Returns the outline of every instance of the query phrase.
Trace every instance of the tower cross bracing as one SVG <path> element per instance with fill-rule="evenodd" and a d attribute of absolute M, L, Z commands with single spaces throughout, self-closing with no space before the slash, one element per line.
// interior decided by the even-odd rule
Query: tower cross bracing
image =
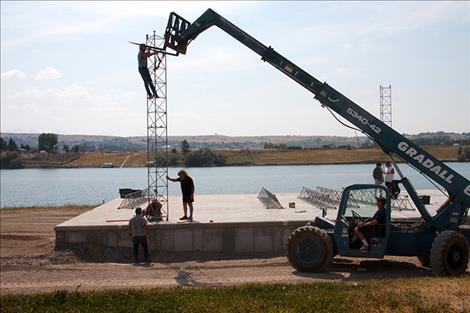
<path fill-rule="evenodd" d="M 391 89 L 391 85 L 387 86 L 381 86 L 380 84 L 380 120 L 389 126 L 392 127 L 392 104 Z"/>
<path fill-rule="evenodd" d="M 162 218 L 168 221 L 169 217 L 168 190 L 168 182 L 166 178 L 168 174 L 168 160 L 167 109 L 167 61 L 166 54 L 155 50 L 155 54 L 148 58 L 148 68 L 159 97 L 155 98 L 147 99 L 147 168 L 148 186 L 147 190 L 149 197 L 148 202 L 152 198 L 156 198 L 162 203 Z M 164 44 L 164 38 L 160 36 L 156 35 L 154 30 L 153 35 L 146 35 L 146 45 L 152 47 L 163 48 Z"/>

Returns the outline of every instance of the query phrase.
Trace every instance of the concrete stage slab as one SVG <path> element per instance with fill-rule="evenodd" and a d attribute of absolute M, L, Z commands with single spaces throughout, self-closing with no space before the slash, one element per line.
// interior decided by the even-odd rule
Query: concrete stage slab
<path fill-rule="evenodd" d="M 297 198 L 298 193 L 280 193 L 276 195 L 284 209 L 267 209 L 255 194 L 227 195 L 197 195 L 194 204 L 194 222 L 179 222 L 178 218 L 183 215 L 181 197 L 177 196 L 169 196 L 169 221 L 157 222 L 150 222 L 148 228 L 149 249 L 151 254 L 161 252 L 194 252 L 251 253 L 266 253 L 276 255 L 284 254 L 288 236 L 296 228 L 303 225 L 316 216 L 321 215 L 321 209 Z M 131 256 L 132 243 L 127 233 L 128 220 L 135 214 L 133 209 L 118 209 L 122 199 L 115 199 L 94 209 L 56 226 L 56 248 L 78 248 L 90 256 L 114 255 L 118 257 L 123 256 L 127 258 Z M 431 196 L 431 204 L 427 206 L 432 215 L 440 204 L 444 201 L 444 197 L 438 190 L 423 190 L 418 193 Z M 400 211 L 392 210 L 392 219 L 415 219 L 420 216 L 418 211 Z M 336 219 L 337 210 L 328 210 L 327 218 Z M 289 208 L 289 202 L 295 202 L 295 208 Z"/>

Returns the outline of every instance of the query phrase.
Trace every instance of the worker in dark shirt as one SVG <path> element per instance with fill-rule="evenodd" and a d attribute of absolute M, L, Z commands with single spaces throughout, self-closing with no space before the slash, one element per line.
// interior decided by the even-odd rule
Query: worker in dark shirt
<path fill-rule="evenodd" d="M 185 170 L 180 170 L 178 173 L 178 178 L 170 178 L 169 176 L 165 177 L 172 182 L 180 182 L 183 200 L 183 206 L 184 216 L 178 220 L 186 220 L 193 221 L 193 213 L 194 191 L 195 191 L 194 184 L 192 179 Z M 187 211 L 188 205 L 190 209 L 190 214 L 188 218 Z"/>
<path fill-rule="evenodd" d="M 383 225 L 386 223 L 385 200 L 384 198 L 377 198 L 377 205 L 378 209 L 372 218 L 367 219 L 357 225 L 354 230 L 355 235 L 362 241 L 363 245 L 360 249 L 362 251 L 368 251 L 369 245 L 363 233 L 365 228 L 370 227 L 374 227 L 377 225 Z"/>
<path fill-rule="evenodd" d="M 373 171 L 373 175 L 374 183 L 377 185 L 382 185 L 384 181 L 382 168 L 382 164 L 380 163 L 376 163 L 376 166 Z"/>

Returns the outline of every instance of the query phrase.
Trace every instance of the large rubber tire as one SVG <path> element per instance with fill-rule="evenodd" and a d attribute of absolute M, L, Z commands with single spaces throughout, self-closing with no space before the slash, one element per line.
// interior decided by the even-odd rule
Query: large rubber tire
<path fill-rule="evenodd" d="M 302 226 L 292 232 L 288 239 L 287 248 L 287 255 L 289 263 L 296 269 L 303 272 L 315 272 L 324 270 L 330 263 L 333 256 L 333 246 L 330 237 L 325 231 L 314 226 Z"/>
<path fill-rule="evenodd" d="M 440 276 L 459 276 L 465 273 L 468 264 L 469 252 L 468 244 L 464 236 L 459 231 L 451 231 L 444 231 L 438 234 L 434 240 L 431 250 L 430 259 L 431 268 L 434 274 Z"/>
<path fill-rule="evenodd" d="M 311 220 L 308 222 L 307 223 L 305 226 L 317 226 L 316 223 L 316 222 L 315 219 Z"/>

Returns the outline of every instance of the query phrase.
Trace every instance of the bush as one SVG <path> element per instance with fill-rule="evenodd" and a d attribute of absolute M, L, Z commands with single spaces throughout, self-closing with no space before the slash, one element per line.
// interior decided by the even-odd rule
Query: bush
<path fill-rule="evenodd" d="M 19 158 L 17 153 L 15 152 L 5 151 L 7 152 L 1 152 L 0 155 L 0 168 L 5 169 L 16 169 L 23 168 L 23 165 L 21 159 Z"/>
<path fill-rule="evenodd" d="M 169 154 L 167 159 L 159 155 L 158 157 L 157 155 L 157 166 L 160 167 L 166 167 L 177 166 L 178 164 L 177 160 L 177 156 L 173 154 Z"/>
<path fill-rule="evenodd" d="M 265 142 L 263 146 L 263 149 L 278 150 L 286 150 L 287 148 L 287 144 L 274 144 L 269 142 Z"/>
<path fill-rule="evenodd" d="M 467 147 L 463 149 L 460 148 L 459 150 L 458 161 L 465 161 L 470 160 L 470 147 Z"/>
<path fill-rule="evenodd" d="M 207 149 L 201 149 L 197 151 L 191 152 L 187 154 L 184 161 L 184 165 L 187 167 L 202 167 L 221 166 L 225 166 L 225 158 L 221 155 L 214 153 L 210 149 L 206 148 Z"/>
<path fill-rule="evenodd" d="M 21 159 L 17 158 L 10 161 L 9 169 L 10 168 L 11 169 L 22 169 L 23 167 L 23 165 Z"/>

